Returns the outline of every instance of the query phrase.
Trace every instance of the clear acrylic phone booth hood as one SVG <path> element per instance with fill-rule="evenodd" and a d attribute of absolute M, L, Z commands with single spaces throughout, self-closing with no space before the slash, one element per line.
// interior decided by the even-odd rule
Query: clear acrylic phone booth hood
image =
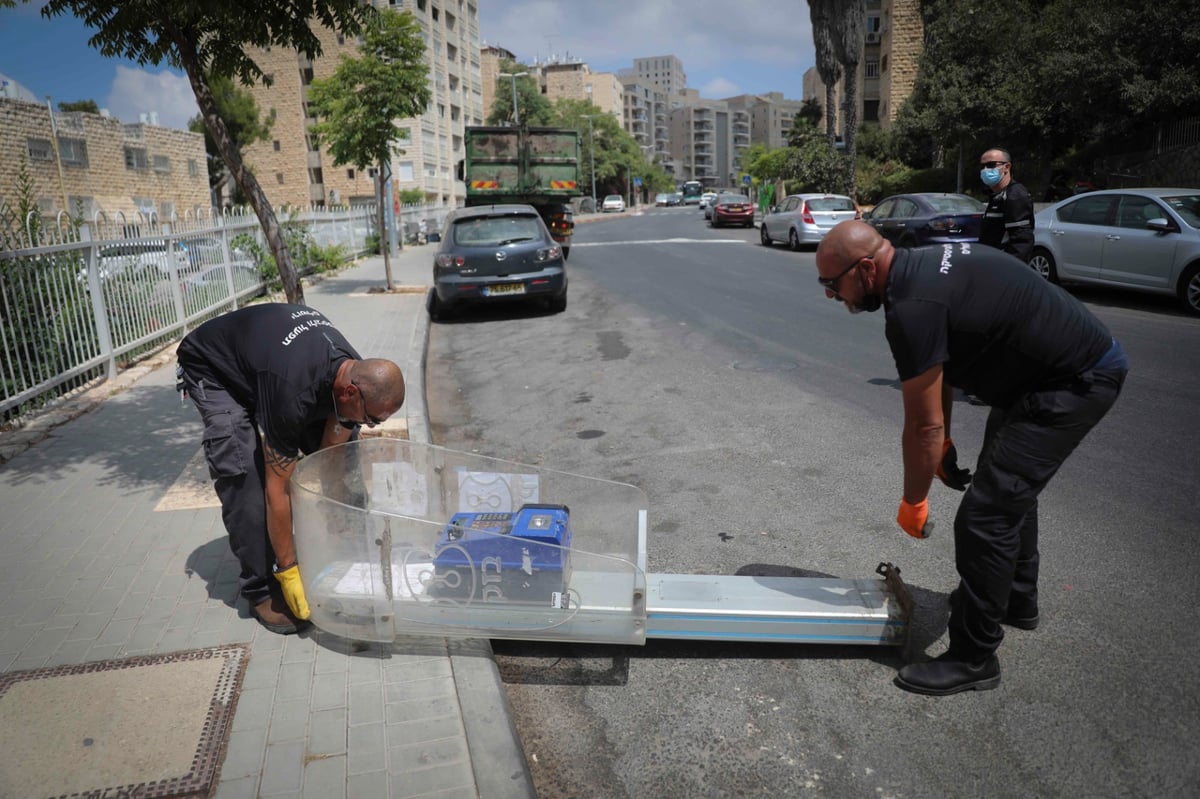
<path fill-rule="evenodd" d="M 370 438 L 332 447 L 303 458 L 293 473 L 291 488 L 295 544 L 314 625 L 350 639 L 389 643 L 402 636 L 423 635 L 628 644 L 645 644 L 646 637 L 824 643 L 899 644 L 905 639 L 912 607 L 908 592 L 891 564 L 879 564 L 879 578 L 856 579 L 653 574 L 646 573 L 647 497 L 638 487 L 396 439 Z"/>

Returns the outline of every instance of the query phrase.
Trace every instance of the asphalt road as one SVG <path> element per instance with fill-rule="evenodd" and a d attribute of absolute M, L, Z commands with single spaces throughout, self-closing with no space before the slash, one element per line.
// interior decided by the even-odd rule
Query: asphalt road
<path fill-rule="evenodd" d="M 1042 625 L 1036 632 L 1010 630 L 1000 652 L 1004 682 L 994 691 L 931 699 L 902 692 L 890 682 L 903 660 L 938 654 L 945 649 L 946 596 L 955 584 L 951 526 L 958 495 L 936 483 L 930 509 L 939 529 L 924 543 L 906 537 L 893 522 L 901 491 L 900 398 L 880 314 L 851 316 L 818 289 L 812 253 L 761 247 L 756 230 L 709 230 L 696 209 L 662 209 L 580 225 L 570 254 L 570 307 L 557 317 L 527 307 L 491 311 L 432 328 L 426 380 L 434 441 L 440 445 L 638 485 L 649 495 L 649 569 L 656 572 L 810 574 L 868 578 L 882 559 L 898 564 L 918 603 L 909 648 L 651 642 L 641 648 L 496 642 L 495 648 L 541 797 L 600 797 L 1190 797 L 1200 794 L 1197 609 L 1200 605 L 1200 479 L 1200 320 L 1180 315 L 1171 300 L 1076 290 L 1130 352 L 1132 372 L 1117 406 L 1076 452 L 1041 497 Z M 964 463 L 977 454 L 987 409 L 958 403 L 952 432 Z"/>

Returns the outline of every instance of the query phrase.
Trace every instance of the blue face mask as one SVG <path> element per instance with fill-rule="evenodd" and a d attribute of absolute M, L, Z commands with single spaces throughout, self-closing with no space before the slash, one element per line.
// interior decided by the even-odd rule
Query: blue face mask
<path fill-rule="evenodd" d="M 990 187 L 997 185 L 1002 180 L 1001 170 L 998 168 L 985 168 L 980 170 L 980 178 L 984 184 Z"/>

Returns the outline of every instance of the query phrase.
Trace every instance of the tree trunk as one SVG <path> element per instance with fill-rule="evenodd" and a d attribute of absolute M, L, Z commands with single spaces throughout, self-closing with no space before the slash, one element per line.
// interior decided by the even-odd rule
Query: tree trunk
<path fill-rule="evenodd" d="M 389 199 L 385 197 L 385 184 L 383 170 L 383 163 L 381 162 L 377 170 L 378 200 L 378 224 L 380 249 L 383 256 L 387 289 L 389 293 L 394 290 L 390 259 L 390 233 L 385 226 L 386 216 L 384 202 Z"/>
<path fill-rule="evenodd" d="M 304 304 L 303 288 L 300 283 L 280 226 L 268 199 L 253 174 L 246 166 L 237 148 L 230 137 L 203 74 L 193 43 L 178 34 L 175 40 L 182 64 L 187 74 L 203 118 L 230 173 L 256 213 L 274 257 L 288 303 Z"/>
<path fill-rule="evenodd" d="M 844 151 L 846 155 L 847 167 L 847 194 L 853 199 L 857 200 L 856 193 L 856 137 L 858 121 L 857 116 L 857 64 L 847 64 L 844 80 L 845 94 Z"/>

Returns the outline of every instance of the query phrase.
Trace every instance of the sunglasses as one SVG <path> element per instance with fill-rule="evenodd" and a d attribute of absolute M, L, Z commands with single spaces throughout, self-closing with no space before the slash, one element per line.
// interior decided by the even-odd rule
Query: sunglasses
<path fill-rule="evenodd" d="M 985 168 L 996 168 L 1009 164 L 1005 161 L 989 161 L 987 162 L 981 162 L 981 166 Z"/>
<path fill-rule="evenodd" d="M 358 391 L 362 405 L 363 416 L 365 421 L 363 423 L 369 428 L 373 428 L 378 425 L 383 423 L 385 419 L 377 419 L 371 416 L 367 411 L 367 401 L 364 393 L 359 385 L 355 381 L 351 381 Z"/>
<path fill-rule="evenodd" d="M 868 256 L 861 256 L 837 275 L 831 278 L 822 277 L 818 276 L 818 282 L 824 288 L 838 295 L 837 286 L 842 278 L 853 269 L 858 266 L 861 261 L 865 259 L 874 259 L 874 253 Z"/>

